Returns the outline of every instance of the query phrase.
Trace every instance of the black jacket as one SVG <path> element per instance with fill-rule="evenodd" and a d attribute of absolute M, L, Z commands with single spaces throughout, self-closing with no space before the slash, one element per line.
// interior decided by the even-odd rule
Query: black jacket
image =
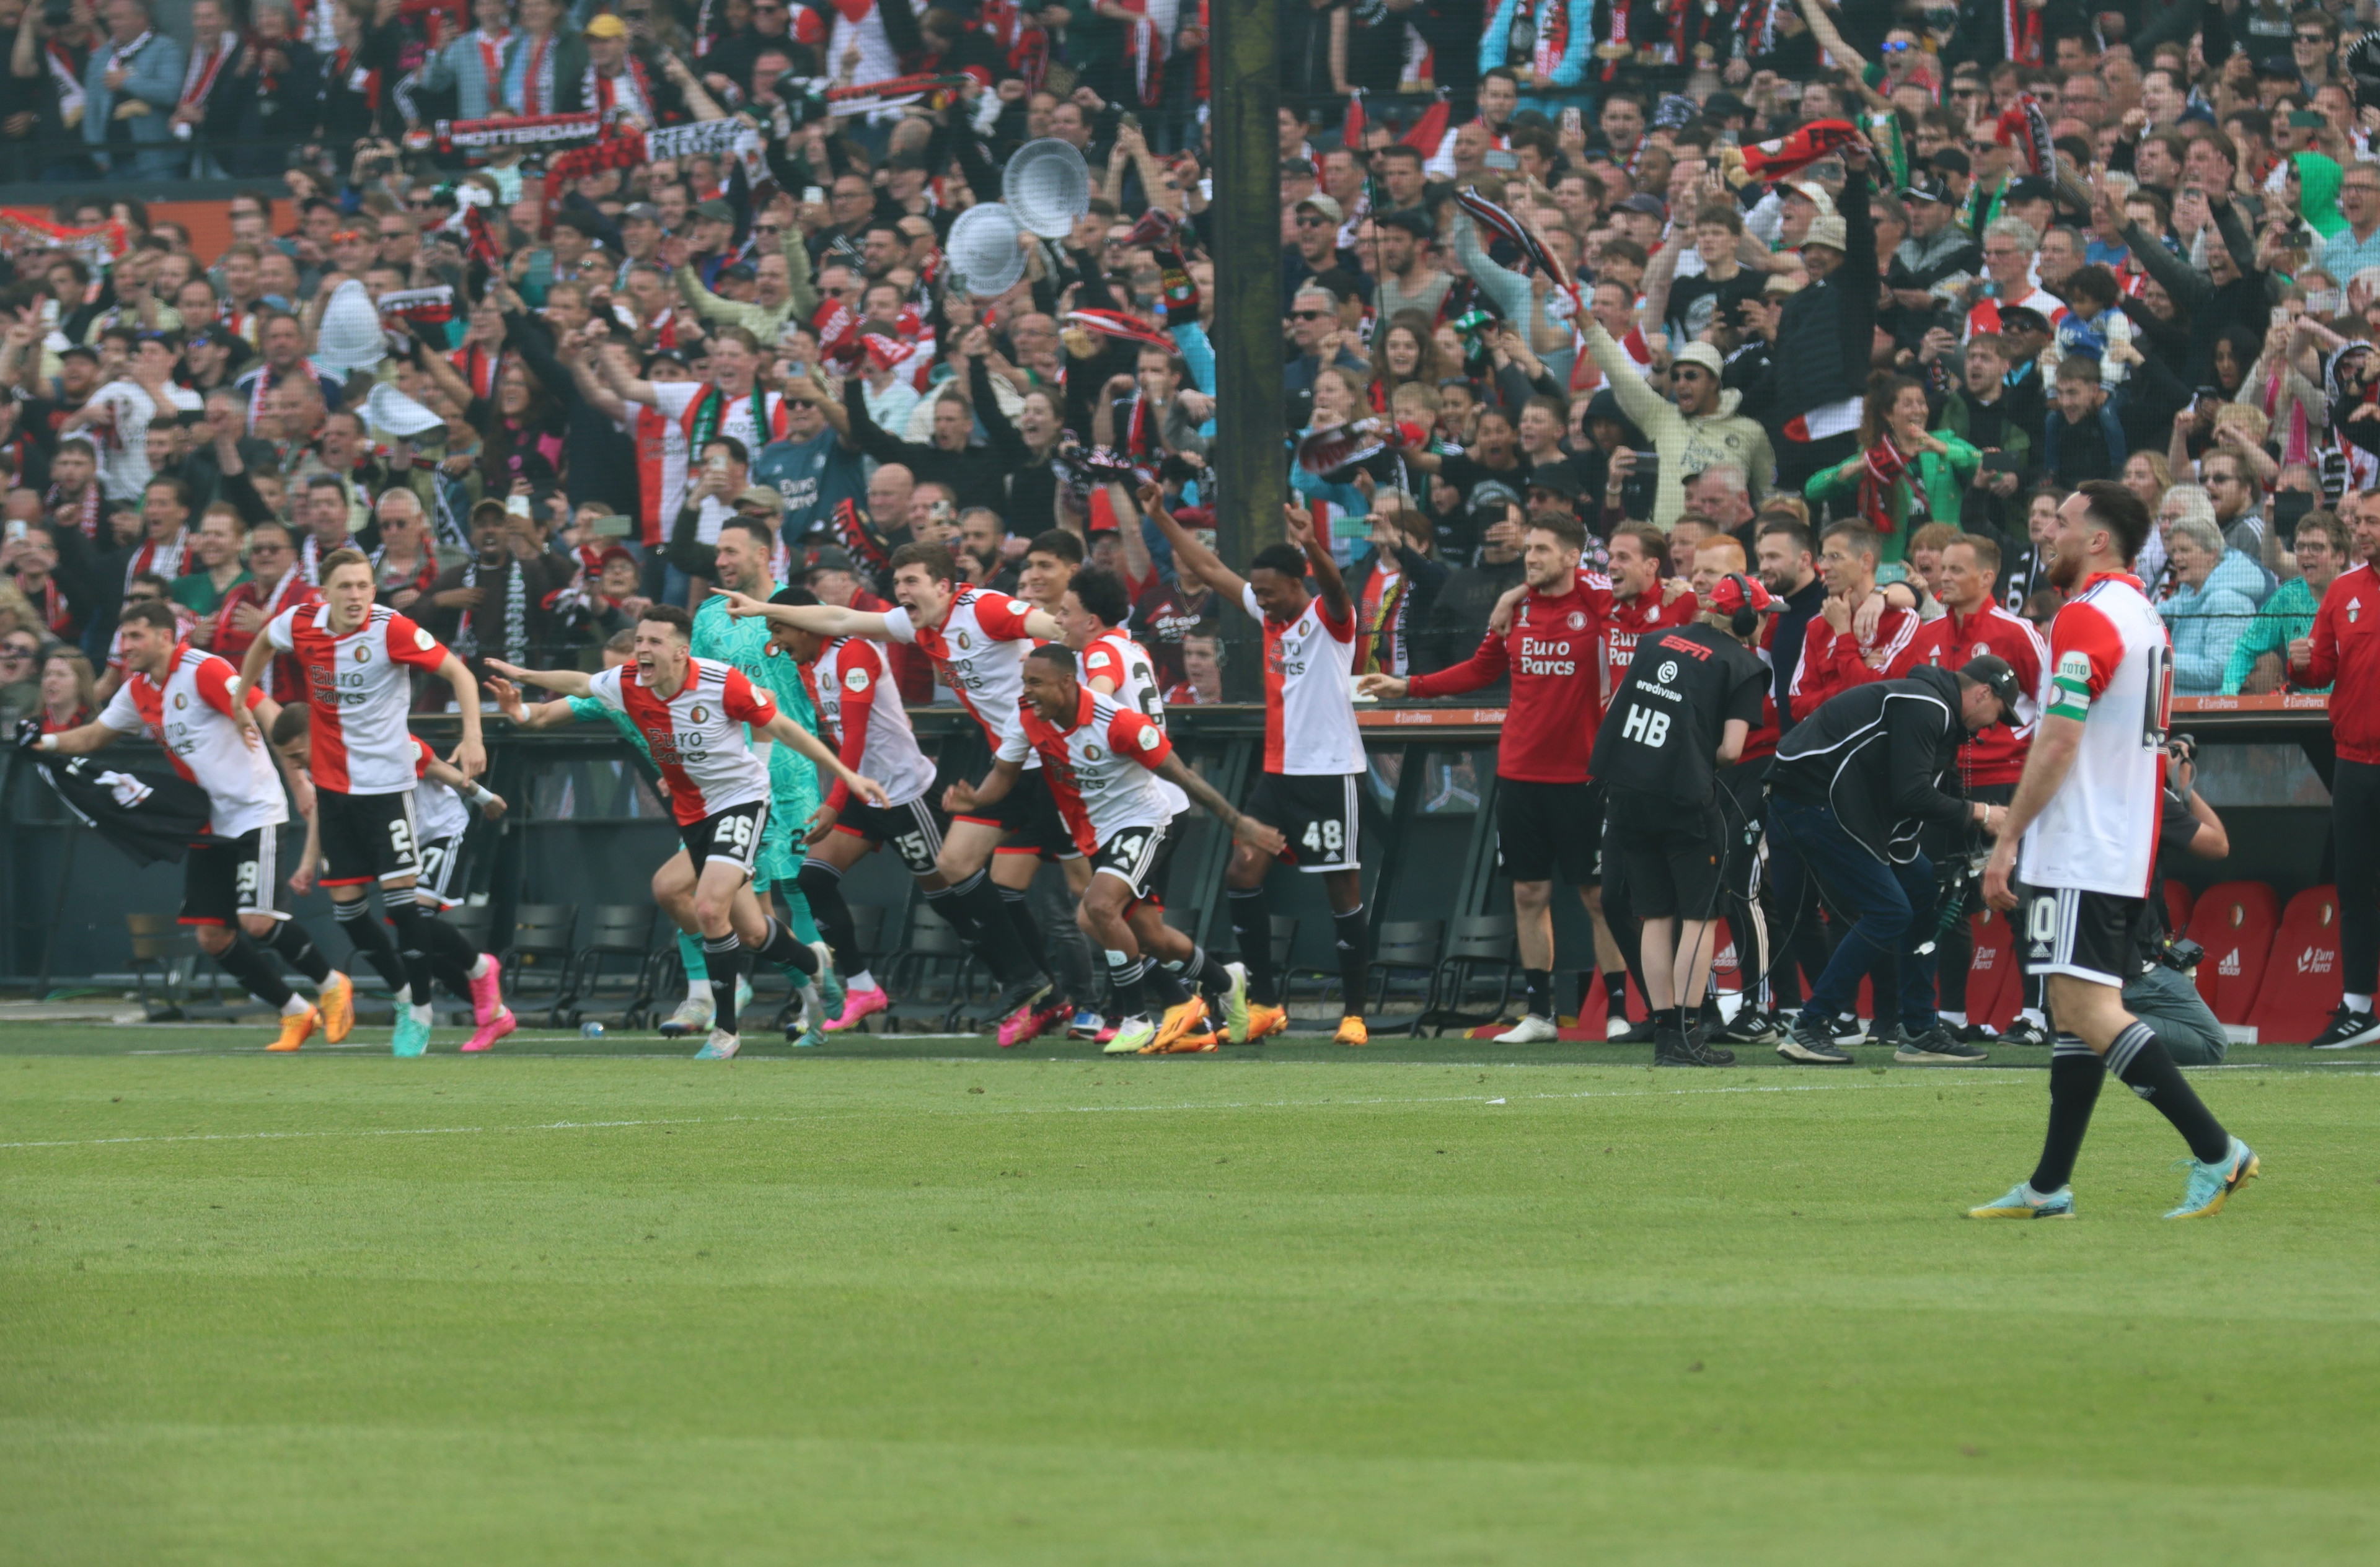
<path fill-rule="evenodd" d="M 1879 277 L 1865 169 L 1849 170 L 1838 208 L 1846 228 L 1846 248 L 1840 264 L 1827 279 L 1816 281 L 1789 297 L 1780 315 L 1766 416 L 1775 428 L 1805 413 L 1864 394 L 1877 305 Z"/>
<path fill-rule="evenodd" d="M 1861 684 L 1827 699 L 1782 741 L 1767 777 L 1771 789 L 1785 798 L 1830 809 L 1846 833 L 1882 861 L 1904 864 L 1916 855 L 1918 828 L 1926 821 L 1955 827 L 1970 814 L 1966 802 L 1940 790 L 1939 780 L 1954 767 L 1960 747 L 1970 738 L 1961 717 L 1959 679 L 1956 670 L 1921 664 L 1907 678 Z"/>

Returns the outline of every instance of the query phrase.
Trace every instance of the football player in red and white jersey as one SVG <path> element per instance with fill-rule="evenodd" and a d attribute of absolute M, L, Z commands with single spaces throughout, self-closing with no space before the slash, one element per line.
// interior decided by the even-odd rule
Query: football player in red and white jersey
<path fill-rule="evenodd" d="M 38 735 L 37 749 L 72 756 L 96 751 L 122 734 L 148 731 L 162 743 L 176 773 L 206 790 L 211 803 L 210 839 L 184 856 L 185 891 L 179 922 L 194 927 L 196 942 L 248 991 L 282 1012 L 281 1035 L 269 1050 L 295 1051 L 321 1026 L 334 1043 L 353 1026 L 353 985 L 329 965 L 302 926 L 275 907 L 278 837 L 288 817 L 283 785 L 255 733 L 231 717 L 236 706 L 257 709 L 268 724 L 280 711 L 272 700 L 244 682 L 228 661 L 181 642 L 176 617 L 166 605 L 144 602 L 125 610 L 117 633 L 128 678 L 94 720 L 71 730 Z M 294 994 L 261 947 L 277 952 L 316 984 L 320 1006 Z"/>
<path fill-rule="evenodd" d="M 1196 949 L 1187 935 L 1166 925 L 1150 894 L 1167 859 L 1172 796 L 1160 786 L 1169 783 L 1223 820 L 1240 841 L 1267 855 L 1280 853 L 1286 844 L 1279 831 L 1235 810 L 1175 756 L 1162 728 L 1139 712 L 1087 689 L 1076 681 L 1076 654 L 1061 644 L 1037 646 L 1025 661 L 1019 730 L 1000 745 L 993 768 L 980 786 L 955 785 L 953 792 L 963 807 L 997 802 L 1024 774 L 1027 751 L 1039 753 L 1050 790 L 1076 848 L 1091 865 L 1091 877 L 1076 910 L 1078 925 L 1104 952 L 1121 1025 L 1104 1047 L 1106 1054 L 1160 1053 L 1159 1027 L 1144 1015 L 1145 954 L 1187 963 Z M 1211 1031 L 1189 1039 L 1187 1028 L 1177 1029 L 1174 1043 L 1195 1051 L 1216 1048 Z M 1202 981 L 1227 981 L 1209 958 Z"/>
<path fill-rule="evenodd" d="M 920 748 L 885 657 L 875 643 L 865 637 L 828 637 L 790 625 L 771 624 L 771 642 L 799 667 L 820 722 L 820 734 L 848 767 L 884 785 L 889 803 L 881 809 L 855 799 L 838 779 L 806 826 L 808 847 L 798 883 L 845 982 L 846 1001 L 843 1013 L 824 1025 L 829 1032 L 850 1029 L 890 1006 L 889 996 L 870 970 L 840 883 L 852 867 L 880 847 L 889 846 L 929 897 L 948 886 L 935 865 L 949 823 L 931 793 L 937 769 Z M 820 602 L 808 587 L 786 587 L 772 596 L 771 603 L 801 607 Z"/>
<path fill-rule="evenodd" d="M 485 771 L 477 682 L 458 658 L 413 621 L 375 604 L 376 574 L 365 555 L 338 549 L 322 559 L 322 601 L 285 609 L 268 623 L 245 654 L 240 678 L 253 685 L 275 654 L 292 654 L 304 676 L 310 732 L 310 774 L 326 873 L 322 879 L 351 939 L 370 954 L 388 942 L 365 908 L 366 890 L 377 881 L 400 947 L 405 982 L 399 994 L 393 1053 L 416 1056 L 427 1049 L 431 1023 L 431 951 L 440 951 L 471 975 L 475 1031 L 465 1050 L 483 1050 L 513 1026 L 501 996 L 499 966 L 451 926 L 424 914 L 413 895 L 419 868 L 412 801 L 416 752 L 407 720 L 412 705 L 411 669 L 427 669 L 451 685 L 462 720 L 462 739 L 450 759 L 467 777 Z M 315 867 L 305 864 L 297 875 L 310 879 Z M 235 717 L 252 728 L 244 707 Z"/>
<path fill-rule="evenodd" d="M 780 710 L 771 693 L 728 663 L 691 656 L 692 617 L 680 606 L 654 605 L 638 618 L 635 664 L 612 667 L 593 675 L 575 670 L 530 670 L 491 659 L 488 666 L 514 683 L 540 686 L 565 696 L 591 697 L 633 721 L 663 778 L 686 856 L 696 870 L 694 909 L 703 937 L 714 1002 L 714 1026 L 696 1059 L 730 1059 L 738 1052 L 736 990 L 746 952 L 810 977 L 803 998 L 815 1016 L 822 1007 L 813 980 L 832 958 L 824 942 L 804 944 L 762 907 L 751 886 L 772 794 L 768 766 L 747 741 L 745 730 L 793 748 L 874 806 L 887 802 L 882 786 L 851 770 L 815 736 Z M 510 715 L 518 697 L 509 689 L 499 694 Z"/>
<path fill-rule="evenodd" d="M 2064 1217 L 2075 1211 L 2069 1177 L 2108 1071 L 2168 1118 L 2191 1150 L 2184 1199 L 2167 1218 L 2211 1216 L 2259 1169 L 2256 1154 L 2212 1116 L 2152 1028 L 2123 1006 L 2122 985 L 2139 957 L 2134 934 L 2150 888 L 2158 840 L 2172 663 L 2166 628 L 2130 570 L 2151 523 L 2141 498 L 2114 481 L 2086 480 L 2058 509 L 2048 575 L 2067 600 L 2053 622 L 2041 715 L 2014 800 L 2005 811 L 1983 878 L 1985 899 L 2006 913 L 2019 909 L 2019 875 L 2026 911 L 2018 931 L 2028 969 L 2046 975 L 2049 1010 L 2062 1036 L 2052 1048 L 2049 1127 L 2036 1171 L 2002 1198 L 1969 1211 L 1975 1218 Z"/>
<path fill-rule="evenodd" d="M 433 919 L 460 901 L 446 895 L 459 885 L 459 866 L 468 818 L 467 802 L 494 819 L 504 814 L 507 802 L 438 757 L 428 743 L 416 735 L 417 781 L 414 796 L 416 847 L 420 866 L 414 899 Z M 285 706 L 270 727 L 273 753 L 295 776 L 302 776 L 310 764 L 310 715 L 306 705 Z M 455 997 L 468 1005 L 473 1000 L 470 969 L 455 962 L 449 946 L 440 941 L 430 954 L 434 977 Z M 289 885 L 297 891 L 309 890 L 322 856 L 320 811 L 309 810 L 307 839 Z M 479 1049 L 514 1031 L 515 1020 L 506 1009 Z M 392 988 L 407 982 L 401 964 L 391 976 Z"/>
<path fill-rule="evenodd" d="M 950 552 L 941 545 L 911 543 L 891 555 L 895 608 L 880 613 L 827 606 L 767 605 L 741 595 L 725 594 L 731 615 L 758 615 L 829 638 L 856 636 L 917 645 L 982 729 L 992 749 L 1021 729 L 1022 663 L 1030 644 L 1057 639 L 1060 628 L 1048 613 L 1014 597 L 961 582 Z M 1049 845 L 1063 859 L 1072 848 L 1038 774 L 1038 759 L 1026 767 L 1030 776 L 992 805 L 972 813 L 959 809 L 947 790 L 942 803 L 954 814 L 936 863 L 948 886 L 927 896 L 1002 983 L 997 1008 L 999 1039 L 1003 1047 L 1032 1038 L 1068 1012 L 1037 952 L 1040 943 L 1021 897 L 1007 901 L 987 868 L 996 848 L 1037 857 Z"/>
<path fill-rule="evenodd" d="M 1131 613 L 1131 598 L 1123 578 L 1102 567 L 1087 566 L 1073 574 L 1056 612 L 1067 645 L 1077 653 L 1080 681 L 1087 689 L 1146 717 L 1162 731 L 1166 727 L 1165 709 L 1152 657 L 1121 627 Z M 1227 1015 L 1236 1015 L 1246 1006 L 1245 965 L 1218 965 L 1194 942 L 1186 962 L 1164 959 L 1147 978 L 1166 1011 L 1155 1045 L 1161 1053 L 1186 1036 L 1208 1032 L 1208 1004 L 1200 987 L 1183 983 L 1183 975 L 1213 977 L 1215 994 Z M 1078 899 L 1090 886 L 1091 867 L 1087 860 L 1066 861 L 1069 886 Z M 1166 798 L 1170 820 L 1189 809 L 1188 796 L 1161 778 L 1157 786 Z M 1111 1038 L 1104 1019 L 1078 1019 L 1075 1037 Z"/>
<path fill-rule="evenodd" d="M 1329 548 L 1301 508 L 1286 508 L 1284 543 L 1258 551 L 1245 580 L 1188 533 L 1163 505 L 1161 491 L 1152 483 L 1139 489 L 1139 505 L 1169 538 L 1180 569 L 1196 574 L 1260 623 L 1264 636 L 1267 723 L 1264 769 L 1249 802 L 1251 811 L 1280 826 L 1290 843 L 1284 857 L 1301 872 L 1320 874 L 1332 910 L 1346 1012 L 1333 1039 L 1356 1047 L 1368 1043 L 1361 1008 L 1368 980 L 1368 932 L 1362 900 L 1358 828 L 1366 761 L 1353 707 L 1352 670 L 1356 633 L 1354 605 Z M 1263 885 L 1270 864 L 1244 844 L 1236 848 L 1227 877 L 1232 923 L 1250 981 L 1245 1019 L 1226 1013 L 1231 1042 L 1248 1043 L 1287 1027 L 1271 958 L 1270 904 Z M 1309 571 L 1318 592 L 1306 590 Z"/>

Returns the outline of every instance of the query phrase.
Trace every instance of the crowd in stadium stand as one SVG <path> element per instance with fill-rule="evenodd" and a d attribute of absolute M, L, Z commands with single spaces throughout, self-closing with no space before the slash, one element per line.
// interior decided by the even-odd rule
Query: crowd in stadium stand
<path fill-rule="evenodd" d="M 720 582 L 722 526 L 746 518 L 771 537 L 767 577 L 860 612 L 889 609 L 901 547 L 943 544 L 965 579 L 1055 612 L 1078 565 L 1114 573 L 1169 704 L 1221 699 L 1221 597 L 1174 540 L 1212 548 L 1216 293 L 1205 6 L 1128 0 L 907 6 L 903 0 L 638 0 L 190 6 L 168 30 L 139 1 L 0 4 L 14 52 L 0 88 L 0 165 L 18 183 L 230 177 L 229 243 L 206 255 L 137 201 L 80 195 L 6 222 L 0 716 L 66 729 L 110 696 L 117 616 L 143 597 L 174 605 L 191 645 L 238 659 L 273 613 L 307 600 L 330 552 L 362 549 L 386 605 L 417 619 L 469 663 L 589 669 L 650 604 L 700 607 Z M 1283 10 L 1280 304 L 1291 487 L 1352 597 L 1356 676 L 1427 677 L 1466 665 L 1509 618 L 1533 526 L 1583 524 L 1582 571 L 1609 575 L 1609 690 L 1639 628 L 1694 615 L 1697 561 L 1754 575 L 1778 602 L 1758 638 L 1782 731 L 1837 691 L 1962 657 L 1971 616 L 2046 629 L 2059 607 L 2043 549 L 2064 499 L 2091 479 L 2119 480 L 2155 519 L 2135 568 L 2169 630 L 2179 693 L 2317 689 L 2302 647 L 2328 586 L 2380 543 L 2380 44 L 2319 7 L 2139 0 L 2095 11 L 2058 0 L 1831 7 L 1817 1 L 1317 0 Z M 1088 201 L 1049 238 L 968 226 L 1022 147 L 1078 153 Z M 931 658 L 896 641 L 887 675 L 912 704 L 952 699 Z"/>

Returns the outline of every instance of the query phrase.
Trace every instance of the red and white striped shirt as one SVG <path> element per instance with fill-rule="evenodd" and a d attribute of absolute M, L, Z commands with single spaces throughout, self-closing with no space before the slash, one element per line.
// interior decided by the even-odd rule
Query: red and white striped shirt
<path fill-rule="evenodd" d="M 979 724 L 995 751 L 1020 731 L 1017 713 L 1023 692 L 1021 665 L 1036 641 L 1026 628 L 1031 605 L 1007 595 L 968 585 L 959 586 L 941 621 L 935 626 L 917 626 L 905 609 L 896 606 L 882 612 L 888 633 L 894 641 L 914 644 L 929 657 L 941 682 L 950 688 Z M 1028 753 L 1027 770 L 1040 764 Z"/>
<path fill-rule="evenodd" d="M 96 721 L 123 734 L 147 729 L 161 742 L 176 775 L 203 788 L 210 797 L 210 828 L 217 838 L 236 838 L 254 828 L 279 825 L 288 820 L 285 792 L 263 744 L 249 745 L 232 717 L 235 700 L 255 707 L 262 693 L 241 688 L 237 669 L 225 659 L 182 643 L 174 647 L 162 682 L 139 671 L 129 672 Z"/>
<path fill-rule="evenodd" d="M 1030 751 L 1041 756 L 1050 790 L 1079 851 L 1090 855 L 1122 832 L 1162 827 L 1174 815 L 1154 770 L 1172 753 L 1164 730 L 1146 717 L 1083 687 L 1073 722 L 1062 729 L 1046 720 L 1029 701 L 1020 700 L 1018 734 L 1002 743 L 996 753 L 1002 761 L 1024 761 Z"/>
<path fill-rule="evenodd" d="M 264 633 L 273 647 L 292 654 L 303 673 L 311 718 L 310 775 L 318 789 L 352 795 L 398 793 L 414 788 L 417 752 L 406 722 L 412 700 L 408 668 L 437 669 L 449 655 L 444 645 L 413 621 L 384 607 L 373 604 L 355 630 L 341 634 L 331 630 L 331 605 L 318 602 L 285 610 L 268 623 Z"/>
<path fill-rule="evenodd" d="M 1366 763 L 1354 713 L 1351 683 L 1355 637 L 1354 620 L 1330 621 L 1319 597 L 1311 598 L 1298 618 L 1279 623 L 1265 616 L 1251 586 L 1245 590 L 1242 608 L 1262 626 L 1265 652 L 1266 741 L 1263 771 L 1281 776 L 1345 776 L 1364 771 Z"/>
<path fill-rule="evenodd" d="M 604 705 L 627 716 L 642 735 L 670 792 L 675 821 L 687 826 L 722 811 L 771 798 L 768 766 L 747 741 L 743 725 L 759 729 L 773 721 L 779 711 L 772 696 L 732 666 L 715 659 L 689 658 L 684 686 L 668 700 L 630 678 L 635 667 L 620 665 L 591 677 L 589 693 Z"/>
<path fill-rule="evenodd" d="M 905 805 L 927 794 L 937 774 L 931 761 L 923 755 L 897 689 L 889 689 L 885 659 L 875 645 L 865 638 L 844 637 L 830 642 L 806 674 L 822 730 L 847 766 L 884 786 L 891 806 Z M 848 785 L 835 778 L 825 803 L 839 812 L 849 802 Z"/>
<path fill-rule="evenodd" d="M 1166 727 L 1163 694 L 1149 653 L 1122 630 L 1110 630 L 1091 641 L 1079 654 L 1080 679 L 1087 688 L 1092 681 L 1103 679 L 1113 684 L 1110 695 L 1118 705 L 1140 713 L 1162 730 Z M 1172 815 L 1189 809 L 1189 798 L 1178 786 L 1160 778 L 1158 785 L 1166 797 Z"/>

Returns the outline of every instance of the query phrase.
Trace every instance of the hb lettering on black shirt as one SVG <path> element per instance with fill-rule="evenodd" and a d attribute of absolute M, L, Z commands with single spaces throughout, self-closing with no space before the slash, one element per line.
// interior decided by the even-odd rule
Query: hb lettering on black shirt
<path fill-rule="evenodd" d="M 1595 773 L 1609 785 L 1663 796 L 1686 806 L 1708 802 L 1716 788 L 1716 758 L 1726 721 L 1733 717 L 1757 728 L 1769 673 L 1757 657 L 1723 632 L 1700 624 L 1645 633 L 1622 682 L 1613 694 L 1594 749 Z"/>

